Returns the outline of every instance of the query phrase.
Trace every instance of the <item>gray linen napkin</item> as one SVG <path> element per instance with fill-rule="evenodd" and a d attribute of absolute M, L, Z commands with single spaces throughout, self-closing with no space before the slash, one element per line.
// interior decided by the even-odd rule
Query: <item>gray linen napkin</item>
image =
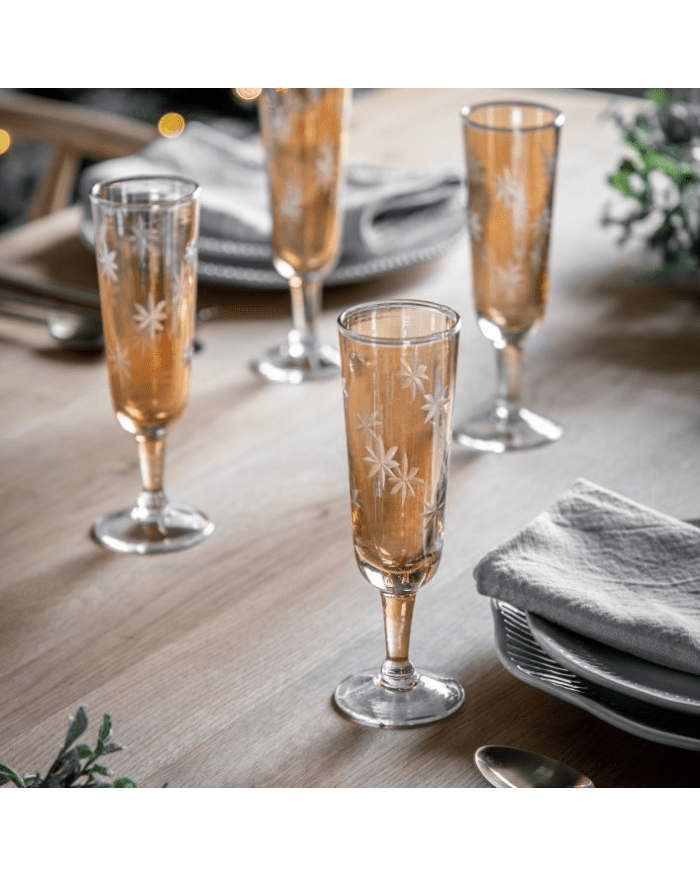
<path fill-rule="evenodd" d="M 208 125 L 193 120 L 179 137 L 171 138 L 159 137 L 135 155 L 110 160 L 88 167 L 81 178 L 80 201 L 89 216 L 89 191 L 94 183 L 112 178 L 159 173 L 185 175 L 201 184 L 200 234 L 212 237 L 258 244 L 270 243 L 271 223 L 264 152 L 262 148 Z M 342 254 L 357 259 L 375 257 L 441 240 L 464 225 L 462 174 L 460 168 L 449 166 L 410 170 L 350 163 L 346 171 Z"/>
<path fill-rule="evenodd" d="M 479 593 L 501 600 L 615 648 L 679 670 L 700 674 L 700 529 L 643 506 L 581 478 L 545 512 L 508 541 L 487 554 L 473 570 Z"/>

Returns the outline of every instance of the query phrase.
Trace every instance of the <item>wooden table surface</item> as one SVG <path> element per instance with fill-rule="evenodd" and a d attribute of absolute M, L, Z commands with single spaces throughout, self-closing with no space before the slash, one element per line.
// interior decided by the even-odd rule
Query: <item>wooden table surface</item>
<path fill-rule="evenodd" d="M 498 743 L 536 749 L 581 768 L 600 787 L 698 786 L 700 756 L 638 738 L 510 676 L 496 656 L 489 602 L 476 592 L 471 570 L 481 556 L 545 509 L 581 476 L 677 517 L 700 516 L 700 319 L 693 295 L 630 280 L 641 259 L 638 249 L 621 250 L 599 220 L 609 193 L 605 180 L 622 152 L 618 131 L 602 114 L 608 99 L 588 92 L 409 90 L 372 92 L 356 101 L 349 145 L 350 159 L 410 167 L 463 161 L 458 111 L 463 104 L 496 95 L 543 100 L 565 111 L 553 221 L 550 303 L 543 327 L 526 345 L 524 387 L 527 402 L 563 422 L 565 437 L 549 447 L 501 456 L 452 449 L 444 554 L 437 576 L 417 597 L 410 654 L 418 666 L 452 673 L 466 688 L 466 703 L 456 715 L 440 723 L 410 730 L 374 730 L 347 722 L 330 705 L 334 686 L 351 671 L 378 666 L 384 656 L 380 596 L 361 578 L 353 556 L 340 380 L 292 386 L 269 385 L 247 369 L 254 353 L 281 340 L 290 323 L 287 293 L 201 285 L 200 304 L 221 306 L 222 315 L 199 329 L 205 350 L 194 359 L 190 406 L 168 439 L 165 482 L 168 495 L 204 509 L 218 525 L 210 540 L 189 550 L 153 557 L 118 555 L 100 548 L 88 534 L 95 517 L 133 502 L 139 487 L 135 442 L 118 426 L 110 406 L 104 360 L 59 351 L 41 327 L 0 320 L 0 760 L 22 770 L 48 767 L 77 703 L 84 702 L 94 725 L 107 710 L 126 750 L 111 757 L 113 769 L 148 787 L 486 787 L 472 760 L 478 745 Z M 326 290 L 321 331 L 335 341 L 335 319 L 345 306 L 363 300 L 404 296 L 430 299 L 456 307 L 463 317 L 455 419 L 484 403 L 494 390 L 494 353 L 474 323 L 466 238 L 439 261 L 359 284 Z M 94 260 L 76 237 L 76 212 L 70 209 L 0 238 L 0 267 L 96 287 Z"/>

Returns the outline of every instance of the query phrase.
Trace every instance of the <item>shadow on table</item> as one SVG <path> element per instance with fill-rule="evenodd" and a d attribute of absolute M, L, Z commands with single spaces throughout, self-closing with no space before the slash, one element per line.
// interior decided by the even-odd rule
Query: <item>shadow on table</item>
<path fill-rule="evenodd" d="M 700 369 L 700 282 L 675 281 L 662 284 L 641 278 L 629 270 L 621 269 L 603 277 L 581 292 L 601 309 L 593 332 L 575 333 L 573 329 L 569 349 L 569 356 L 589 357 L 632 368 L 659 372 L 679 373 Z"/>
<path fill-rule="evenodd" d="M 527 748 L 569 763 L 585 773 L 600 787 L 695 787 L 700 785 L 700 752 L 677 749 L 633 736 L 566 702 L 518 681 L 501 666 L 498 657 L 494 655 L 467 668 L 460 679 L 466 690 L 466 700 L 461 710 L 447 721 L 426 728 L 426 734 L 420 745 L 427 753 L 439 745 L 454 756 L 468 760 L 471 765 L 476 749 L 485 744 L 501 744 Z M 597 768 L 592 764 L 602 759 L 605 765 Z M 493 726 L 500 722 L 503 728 L 494 731 Z M 452 724 L 458 724 L 458 733 Z"/>

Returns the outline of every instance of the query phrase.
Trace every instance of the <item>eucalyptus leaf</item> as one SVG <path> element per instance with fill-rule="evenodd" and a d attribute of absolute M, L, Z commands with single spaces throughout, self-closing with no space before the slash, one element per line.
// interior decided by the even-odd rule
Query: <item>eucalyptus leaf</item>
<path fill-rule="evenodd" d="M 654 89 L 647 93 L 649 110 L 637 113 L 629 124 L 619 113 L 613 117 L 622 134 L 622 139 L 630 154 L 623 157 L 616 169 L 608 175 L 607 182 L 628 207 L 626 211 L 606 209 L 601 218 L 602 224 L 607 227 L 617 226 L 621 232 L 618 243 L 626 243 L 632 238 L 640 239 L 660 257 L 662 267 L 670 269 L 656 274 L 659 278 L 677 274 L 680 264 L 685 272 L 697 271 L 700 260 L 700 106 L 681 101 L 678 96 L 664 89 Z"/>
<path fill-rule="evenodd" d="M 113 753 L 124 749 L 123 745 L 112 739 L 111 719 L 108 714 L 104 715 L 94 751 L 88 744 L 74 744 L 87 728 L 88 720 L 85 708 L 81 704 L 75 715 L 69 719 L 69 728 L 65 741 L 44 779 L 39 772 L 21 775 L 9 766 L 0 763 L 0 785 L 11 783 L 20 788 L 31 787 L 55 788 L 64 787 L 123 787 L 134 788 L 138 785 L 129 777 L 117 778 L 113 781 L 114 773 L 108 768 L 97 761 L 101 754 Z"/>
<path fill-rule="evenodd" d="M 63 750 L 67 749 L 86 731 L 88 724 L 88 718 L 82 703 L 73 717 L 69 717 L 69 729 L 64 743 Z"/>
<path fill-rule="evenodd" d="M 0 764 L 0 786 L 10 782 L 14 783 L 18 787 L 25 787 L 26 785 L 22 777 L 10 767 L 4 764 Z"/>
<path fill-rule="evenodd" d="M 98 739 L 104 742 L 107 739 L 111 732 L 111 719 L 109 714 L 104 714 L 102 724 L 98 734 Z"/>

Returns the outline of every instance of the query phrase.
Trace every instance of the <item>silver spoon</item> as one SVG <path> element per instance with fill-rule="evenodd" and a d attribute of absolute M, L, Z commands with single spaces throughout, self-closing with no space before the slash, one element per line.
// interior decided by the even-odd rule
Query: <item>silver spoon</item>
<path fill-rule="evenodd" d="M 49 318 L 47 323 L 50 335 L 55 339 L 65 348 L 73 351 L 89 353 L 98 353 L 103 350 L 104 344 L 101 319 L 86 315 L 66 314 L 65 316 Z"/>
<path fill-rule="evenodd" d="M 475 762 L 482 775 L 494 786 L 501 788 L 593 788 L 594 785 L 590 779 L 575 769 L 552 758 L 525 750 L 506 746 L 489 745 L 480 747 L 474 755 Z"/>
<path fill-rule="evenodd" d="M 47 325 L 50 334 L 64 348 L 72 351 L 88 353 L 100 353 L 103 349 L 103 340 L 101 317 L 88 314 L 73 313 L 39 315 L 35 313 L 7 307 L 0 309 L 0 316 L 18 319 Z"/>

